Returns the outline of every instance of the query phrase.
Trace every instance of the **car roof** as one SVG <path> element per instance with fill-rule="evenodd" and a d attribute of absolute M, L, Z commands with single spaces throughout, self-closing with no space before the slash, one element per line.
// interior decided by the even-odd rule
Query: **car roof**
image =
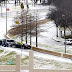
<path fill-rule="evenodd" d="M 13 39 L 5 39 L 8 40 L 15 40 Z"/>

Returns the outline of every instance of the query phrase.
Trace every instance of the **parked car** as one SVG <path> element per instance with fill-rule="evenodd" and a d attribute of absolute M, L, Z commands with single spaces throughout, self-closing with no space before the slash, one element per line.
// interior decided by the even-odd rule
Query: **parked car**
<path fill-rule="evenodd" d="M 72 45 L 72 39 L 66 39 L 66 43 L 65 41 L 64 44 L 71 45 Z"/>
<path fill-rule="evenodd" d="M 15 46 L 16 43 L 15 42 L 13 39 L 2 39 L 2 46 L 6 47 L 7 46 L 11 46 L 9 47 Z"/>
<path fill-rule="evenodd" d="M 26 47 L 23 49 L 31 49 L 31 45 L 26 44 Z"/>
<path fill-rule="evenodd" d="M 25 47 L 25 44 L 21 45 L 22 44 L 19 43 L 15 44 L 16 49 L 17 48 L 21 48 L 22 45 L 22 48 Z"/>
<path fill-rule="evenodd" d="M 15 44 L 15 47 L 18 48 L 30 49 L 31 49 L 31 45 L 26 44 L 20 45 L 22 44 L 19 43 Z M 21 46 L 22 46 L 22 47 L 21 48 Z"/>

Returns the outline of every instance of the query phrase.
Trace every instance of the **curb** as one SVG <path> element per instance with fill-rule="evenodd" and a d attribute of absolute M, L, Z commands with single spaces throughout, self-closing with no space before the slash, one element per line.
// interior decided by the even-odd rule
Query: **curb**
<path fill-rule="evenodd" d="M 60 37 L 56 37 L 56 36 L 51 39 L 55 40 L 57 42 L 63 42 L 64 40 L 62 38 L 58 39 L 56 39 Z"/>
<path fill-rule="evenodd" d="M 72 55 L 68 54 L 61 53 L 52 51 L 39 48 L 35 47 L 32 47 L 31 50 L 36 51 L 43 53 L 49 54 L 52 55 L 61 57 L 66 58 L 67 58 L 71 59 L 72 57 Z M 7 35 L 4 36 L 7 37 L 8 39 L 12 39 Z"/>
<path fill-rule="evenodd" d="M 57 42 L 62 42 L 59 40 L 54 39 L 57 37 L 53 37 L 52 39 Z"/>
<path fill-rule="evenodd" d="M 6 40 L 7 39 L 11 39 L 10 35 L 9 37 L 8 35 L 9 34 L 5 35 Z"/>

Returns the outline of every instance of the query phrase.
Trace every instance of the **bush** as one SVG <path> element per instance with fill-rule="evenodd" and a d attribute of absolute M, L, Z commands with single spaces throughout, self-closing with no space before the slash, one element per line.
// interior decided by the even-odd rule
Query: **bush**
<path fill-rule="evenodd" d="M 66 38 L 67 39 L 72 38 L 72 35 L 69 35 L 65 36 Z M 62 37 L 63 39 L 64 37 L 64 36 Z"/>

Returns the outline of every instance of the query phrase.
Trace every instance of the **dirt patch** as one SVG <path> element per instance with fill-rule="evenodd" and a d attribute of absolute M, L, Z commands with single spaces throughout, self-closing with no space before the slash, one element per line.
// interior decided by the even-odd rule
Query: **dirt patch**
<path fill-rule="evenodd" d="M 8 31 L 8 35 L 10 38 L 14 36 L 16 35 L 14 34 L 12 34 L 10 33 L 16 31 L 14 30 L 19 30 L 17 29 L 22 26 L 20 26 L 15 28 L 13 28 Z M 44 24 L 50 21 L 50 19 L 46 19 L 38 21 L 37 26 L 42 25 L 40 24 Z M 8 39 L 8 37 L 6 35 L 5 37 Z"/>

